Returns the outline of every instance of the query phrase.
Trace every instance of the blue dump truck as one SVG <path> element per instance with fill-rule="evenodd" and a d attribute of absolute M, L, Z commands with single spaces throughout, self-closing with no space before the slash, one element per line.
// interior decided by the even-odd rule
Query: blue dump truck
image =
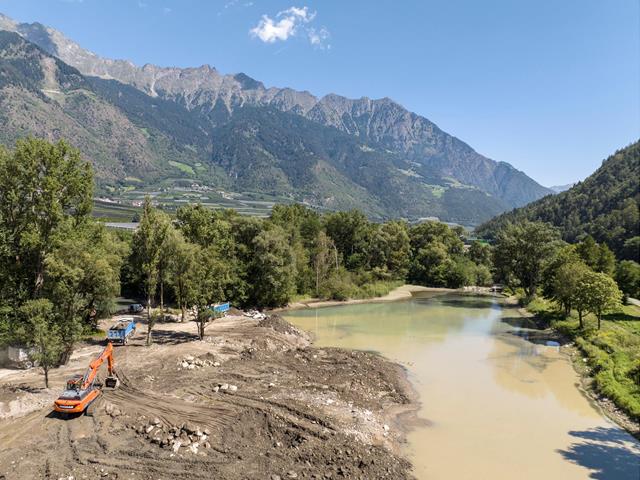
<path fill-rule="evenodd" d="M 134 335 L 136 328 L 136 324 L 134 318 L 123 318 L 116 324 L 110 328 L 107 333 L 107 340 L 113 343 L 119 343 L 123 345 L 128 343 L 129 339 Z"/>
<path fill-rule="evenodd" d="M 216 316 L 224 316 L 229 309 L 230 307 L 230 303 L 228 302 L 224 302 L 226 303 L 221 303 L 209 306 L 209 310 L 213 311 Z"/>

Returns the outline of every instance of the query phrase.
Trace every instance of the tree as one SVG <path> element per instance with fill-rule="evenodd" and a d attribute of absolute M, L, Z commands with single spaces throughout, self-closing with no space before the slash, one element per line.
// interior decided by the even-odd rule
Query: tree
<path fill-rule="evenodd" d="M 604 273 L 610 276 L 614 276 L 616 261 L 615 256 L 612 250 L 604 243 L 599 245 L 598 251 L 598 255 L 596 265 L 594 269 L 595 271 Z"/>
<path fill-rule="evenodd" d="M 260 307 L 276 307 L 286 305 L 295 289 L 295 282 L 296 270 L 292 250 L 286 239 L 286 234 L 279 226 L 273 226 L 267 230 L 263 231 L 253 239 L 254 255 L 251 268 L 253 282 L 253 302 Z"/>
<path fill-rule="evenodd" d="M 46 283 L 42 292 L 53 303 L 65 346 L 62 362 L 66 363 L 71 355 L 75 341 L 85 329 L 96 330 L 98 317 L 111 313 L 111 300 L 120 293 L 120 270 L 125 250 L 125 246 L 110 232 L 102 225 L 95 222 L 86 222 L 80 225 L 67 225 L 53 240 L 52 252 L 48 254 L 45 263 Z"/>
<path fill-rule="evenodd" d="M 496 241 L 494 259 L 497 271 L 508 283 L 513 277 L 524 290 L 528 298 L 534 297 L 541 279 L 544 264 L 549 258 L 557 247 L 558 233 L 554 228 L 546 223 L 525 221 L 517 224 L 509 224 L 498 233 Z"/>
<path fill-rule="evenodd" d="M 196 255 L 199 246 L 185 241 L 181 235 L 178 235 L 175 247 L 174 257 L 171 266 L 172 284 L 175 296 L 181 311 L 181 321 L 185 322 L 186 311 L 190 297 L 190 286 L 191 272 L 195 269 Z"/>
<path fill-rule="evenodd" d="M 586 265 L 595 270 L 598 262 L 599 252 L 598 244 L 595 241 L 591 235 L 587 235 L 582 241 L 578 243 L 576 248 L 578 253 Z"/>
<path fill-rule="evenodd" d="M 625 296 L 625 300 L 627 297 L 640 298 L 640 264 L 631 260 L 623 260 L 617 266 L 615 278 L 619 287 Z"/>
<path fill-rule="evenodd" d="M 409 277 L 412 282 L 422 285 L 437 287 L 445 287 L 447 284 L 448 267 L 452 265 L 445 245 L 437 240 L 432 243 L 427 244 L 413 251 L 410 269 Z"/>
<path fill-rule="evenodd" d="M 54 244 L 52 240 L 62 225 L 71 220 L 78 224 L 86 220 L 91 212 L 93 185 L 91 166 L 80 158 L 80 152 L 63 141 L 54 144 L 38 139 L 18 140 L 15 150 L 11 153 L 4 149 L 0 149 L 0 234 L 4 246 L 0 250 L 0 282 L 2 286 L 0 298 L 5 298 L 16 307 L 23 301 L 38 298 L 45 283 L 45 261 Z"/>
<path fill-rule="evenodd" d="M 63 350 L 63 342 L 59 327 L 53 320 L 53 304 L 46 299 L 28 300 L 20 309 L 20 313 L 27 324 L 27 331 L 28 345 L 30 349 L 29 357 L 44 370 L 45 387 L 49 388 L 49 369 L 59 364 L 61 354 Z"/>
<path fill-rule="evenodd" d="M 332 239 L 338 250 L 344 260 L 345 266 L 349 269 L 356 269 L 368 267 L 367 263 L 368 257 L 369 236 L 372 230 L 370 222 L 362 212 L 355 210 L 345 212 L 338 212 L 327 214 L 323 217 L 323 221 L 326 233 Z"/>
<path fill-rule="evenodd" d="M 195 311 L 195 321 L 198 326 L 198 333 L 200 340 L 203 340 L 207 323 L 217 317 L 210 306 L 215 303 L 225 300 L 227 288 L 232 281 L 229 266 L 213 247 L 205 248 L 194 246 L 193 253 L 193 262 L 185 280 L 185 300 Z"/>
<path fill-rule="evenodd" d="M 571 310 L 571 301 L 575 287 L 579 277 L 582 272 L 576 270 L 583 266 L 588 269 L 577 252 L 576 246 L 572 245 L 564 245 L 558 248 L 558 249 L 544 267 L 541 284 L 544 296 L 556 302 L 567 317 Z"/>
<path fill-rule="evenodd" d="M 215 246 L 221 251 L 225 251 L 231 255 L 233 251 L 233 238 L 231 222 L 225 217 L 225 213 L 212 210 L 200 204 L 192 204 L 179 208 L 176 213 L 178 226 L 185 238 L 189 241 L 200 245 L 204 247 Z"/>
<path fill-rule="evenodd" d="M 476 241 L 471 242 L 467 255 L 472 261 L 478 265 L 483 265 L 490 268 L 493 264 L 492 259 L 492 255 L 493 255 L 491 246 L 489 244 L 475 240 Z"/>
<path fill-rule="evenodd" d="M 603 273 L 586 270 L 581 276 L 576 288 L 573 302 L 576 306 L 579 313 L 581 329 L 583 326 L 582 316 L 584 311 L 588 311 L 596 315 L 598 322 L 598 329 L 601 329 L 601 320 L 603 314 L 619 308 L 622 295 L 615 282 L 612 278 Z"/>
<path fill-rule="evenodd" d="M 577 289 L 582 287 L 580 285 L 581 279 L 590 272 L 589 268 L 582 262 L 572 262 L 561 265 L 557 270 L 553 278 L 553 288 L 549 296 L 560 305 L 566 317 L 570 314 Z M 581 327 L 582 325 L 582 313 L 580 313 Z"/>
<path fill-rule="evenodd" d="M 160 258 L 162 249 L 167 236 L 167 232 L 171 225 L 165 216 L 152 207 L 150 198 L 146 197 L 144 202 L 142 218 L 140 224 L 133 237 L 132 260 L 142 276 L 142 281 L 147 298 L 147 320 L 148 324 L 146 344 L 151 345 L 151 333 L 156 320 L 151 314 L 151 306 L 158 283 Z"/>
<path fill-rule="evenodd" d="M 337 249 L 331 239 L 327 236 L 325 232 L 321 230 L 318 234 L 313 254 L 313 265 L 315 277 L 315 293 L 318 298 L 321 294 L 322 287 L 329 278 L 331 271 L 339 269 L 338 254 Z"/>
<path fill-rule="evenodd" d="M 390 221 L 377 226 L 373 230 L 371 234 L 371 242 L 369 250 L 370 258 L 368 262 L 375 275 L 380 278 L 387 279 L 404 279 L 408 272 L 410 260 L 410 251 L 411 249 L 408 228 L 405 222 L 395 221 Z"/>
<path fill-rule="evenodd" d="M 171 219 L 162 212 L 158 218 L 158 229 L 162 235 L 158 240 L 160 243 L 159 247 L 158 264 L 157 262 L 158 272 L 159 295 L 160 303 L 160 315 L 164 316 L 164 287 L 170 280 L 169 276 L 171 272 L 173 262 L 175 261 L 176 252 L 178 241 L 178 233 L 171 223 Z"/>
<path fill-rule="evenodd" d="M 460 232 L 456 232 L 443 223 L 428 221 L 411 227 L 409 231 L 411 254 L 408 277 L 410 281 L 426 286 L 443 287 L 460 283 L 462 277 L 466 278 L 466 274 L 461 276 L 461 270 L 457 268 L 454 274 L 455 259 L 463 256 L 464 245 L 460 237 Z"/>

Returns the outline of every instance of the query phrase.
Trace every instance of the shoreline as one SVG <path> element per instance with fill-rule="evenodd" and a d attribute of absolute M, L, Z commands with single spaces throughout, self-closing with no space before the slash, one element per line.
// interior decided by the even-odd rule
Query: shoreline
<path fill-rule="evenodd" d="M 360 299 L 336 300 L 304 299 L 291 303 L 286 306 L 269 310 L 270 313 L 278 313 L 303 309 L 312 308 L 320 308 L 345 305 L 349 305 L 369 303 L 381 303 L 401 301 L 413 298 L 413 293 L 426 292 L 442 293 L 469 292 L 462 289 L 456 289 L 433 287 L 426 287 L 417 285 L 405 284 L 392 290 L 387 294 L 383 296 Z"/>
<path fill-rule="evenodd" d="M 533 325 L 530 325 L 542 335 L 556 341 L 560 344 L 560 351 L 571 365 L 577 376 L 579 390 L 596 409 L 607 419 L 615 424 L 640 441 L 640 423 L 634 420 L 627 414 L 616 406 L 613 402 L 596 391 L 593 385 L 593 379 L 588 373 L 586 366 L 578 360 L 582 358 L 583 354 L 573 341 L 551 327 L 543 327 L 542 323 L 537 315 L 520 306 L 514 297 L 505 297 L 505 303 L 516 308 L 521 317 Z"/>

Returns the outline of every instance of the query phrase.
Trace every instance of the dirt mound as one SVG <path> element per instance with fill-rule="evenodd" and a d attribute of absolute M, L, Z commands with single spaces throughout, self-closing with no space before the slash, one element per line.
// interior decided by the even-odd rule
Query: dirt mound
<path fill-rule="evenodd" d="M 282 317 L 276 314 L 267 316 L 265 319 L 260 320 L 256 326 L 266 328 L 270 328 L 274 330 L 279 333 L 295 335 L 300 337 L 305 336 L 303 332 L 288 322 Z"/>

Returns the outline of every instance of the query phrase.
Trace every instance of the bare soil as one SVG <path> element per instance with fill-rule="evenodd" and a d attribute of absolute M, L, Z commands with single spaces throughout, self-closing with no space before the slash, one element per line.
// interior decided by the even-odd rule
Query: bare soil
<path fill-rule="evenodd" d="M 104 392 L 92 409 L 94 415 L 63 419 L 51 413 L 51 402 L 61 390 L 67 377 L 82 372 L 103 345 L 85 345 L 77 350 L 69 364 L 50 373 L 51 389 L 42 389 L 43 377 L 36 371 L 0 371 L 0 479 L 8 479 L 212 479 L 399 479 L 412 478 L 410 463 L 398 453 L 398 446 L 403 440 L 399 416 L 416 410 L 415 398 L 401 367 L 373 353 L 312 347 L 308 336 L 278 317 L 259 321 L 235 315 L 217 321 L 208 326 L 204 342 L 197 339 L 195 323 L 163 323 L 155 326 L 153 346 L 144 346 L 145 328 L 142 324 L 132 342 L 115 348 L 116 371 L 121 382 L 119 389 Z"/>

